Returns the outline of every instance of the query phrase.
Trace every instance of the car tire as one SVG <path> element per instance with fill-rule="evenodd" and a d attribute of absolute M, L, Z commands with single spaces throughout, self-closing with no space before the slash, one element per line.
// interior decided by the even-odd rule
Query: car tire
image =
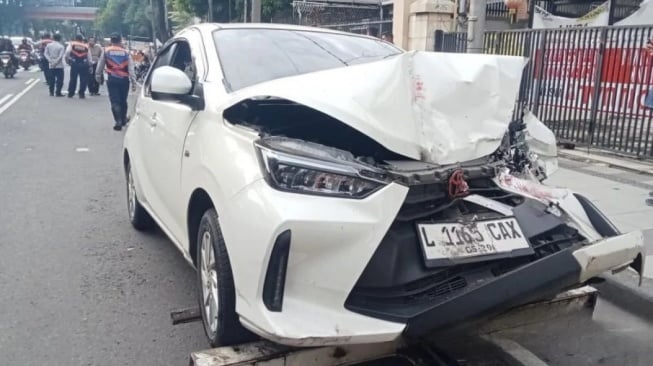
<path fill-rule="evenodd" d="M 140 203 L 137 196 L 132 172 L 130 164 L 126 163 L 126 179 L 127 201 L 127 205 L 130 222 L 135 229 L 139 231 L 144 231 L 152 229 L 155 225 L 154 221 L 150 215 Z"/>
<path fill-rule="evenodd" d="M 201 220 L 197 234 L 197 273 L 199 293 L 198 298 L 204 329 L 212 347 L 229 346 L 256 340 L 256 336 L 243 327 L 236 312 L 236 295 L 230 262 L 219 223 L 217 212 L 213 209 L 209 209 L 204 214 Z"/>

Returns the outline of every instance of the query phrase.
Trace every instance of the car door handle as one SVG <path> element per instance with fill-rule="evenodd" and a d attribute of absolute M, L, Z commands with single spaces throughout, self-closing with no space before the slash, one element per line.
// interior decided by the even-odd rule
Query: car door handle
<path fill-rule="evenodd" d="M 148 121 L 150 126 L 152 127 L 156 127 L 158 119 L 158 116 L 156 112 L 154 112 L 151 117 L 150 121 Z"/>

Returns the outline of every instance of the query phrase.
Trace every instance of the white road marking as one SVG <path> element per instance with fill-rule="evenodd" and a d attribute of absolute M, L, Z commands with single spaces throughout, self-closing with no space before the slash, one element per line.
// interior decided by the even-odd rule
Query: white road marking
<path fill-rule="evenodd" d="M 28 79 L 25 83 L 25 85 L 27 85 L 33 81 L 35 79 L 32 78 Z"/>
<path fill-rule="evenodd" d="M 514 341 L 509 339 L 490 336 L 484 336 L 483 338 L 489 341 L 498 347 L 504 352 L 514 359 L 514 364 L 525 366 L 548 366 L 548 364 L 539 358 L 530 351 Z"/>
<path fill-rule="evenodd" d="M 16 95 L 5 104 L 4 106 L 0 107 L 0 115 L 4 113 L 7 110 L 14 104 L 23 96 L 28 92 L 36 85 L 38 84 L 38 82 L 33 82 L 38 80 L 33 79 L 31 83 L 25 87 L 25 89 Z"/>
<path fill-rule="evenodd" d="M 2 104 L 13 96 L 13 94 L 9 94 L 7 95 L 1 99 L 0 100 L 0 105 L 2 105 Z"/>
<path fill-rule="evenodd" d="M 88 152 L 90 149 L 86 147 L 78 147 L 74 150 L 77 152 Z"/>

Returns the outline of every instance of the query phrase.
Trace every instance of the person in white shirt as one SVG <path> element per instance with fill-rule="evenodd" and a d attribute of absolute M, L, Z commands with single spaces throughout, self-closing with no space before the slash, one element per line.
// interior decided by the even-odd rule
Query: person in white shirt
<path fill-rule="evenodd" d="M 61 43 L 61 34 L 55 34 L 53 38 L 54 42 L 49 43 L 44 50 L 44 56 L 49 64 L 50 73 L 49 88 L 50 95 L 53 96 L 62 97 L 63 95 L 61 92 L 64 80 L 64 60 L 65 48 Z"/>

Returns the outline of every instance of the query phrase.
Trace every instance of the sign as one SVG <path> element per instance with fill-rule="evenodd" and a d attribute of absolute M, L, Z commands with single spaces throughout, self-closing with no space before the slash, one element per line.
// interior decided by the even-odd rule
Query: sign
<path fill-rule="evenodd" d="M 559 40 L 551 40 L 547 43 L 543 56 L 541 50 L 536 51 L 535 58 L 534 77 L 538 82 L 540 106 L 551 107 L 562 110 L 591 110 L 597 75 L 599 76 L 599 87 L 598 112 L 611 113 L 621 115 L 641 115 L 650 113 L 644 106 L 645 97 L 653 82 L 653 58 L 645 48 L 646 35 L 644 30 L 628 34 L 626 29 L 617 36 L 618 30 L 612 30 L 608 37 L 603 55 L 603 65 L 597 74 L 599 49 L 598 32 L 593 42 L 580 45 L 566 43 Z M 566 34 L 569 39 L 577 38 Z"/>
<path fill-rule="evenodd" d="M 609 17 L 609 3 L 605 2 L 585 15 L 579 18 L 570 18 L 553 15 L 537 5 L 535 11 L 533 19 L 533 29 L 571 28 L 574 27 L 588 27 L 607 26 Z"/>

